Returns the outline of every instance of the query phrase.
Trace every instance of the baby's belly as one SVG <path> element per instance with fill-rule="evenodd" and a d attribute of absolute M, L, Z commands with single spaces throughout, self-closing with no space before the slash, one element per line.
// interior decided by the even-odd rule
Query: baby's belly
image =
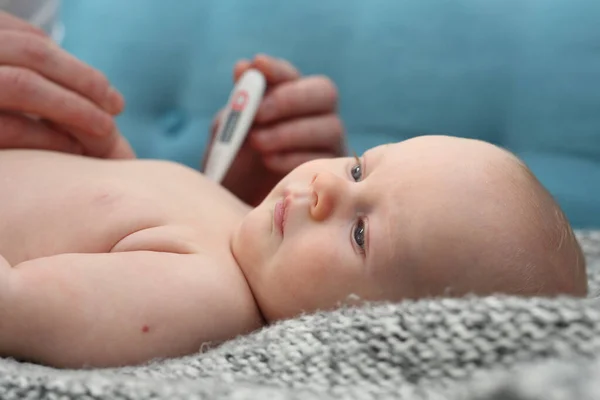
<path fill-rule="evenodd" d="M 0 252 L 12 266 L 36 258 L 69 253 L 104 253 L 114 251 L 150 250 L 183 253 L 200 252 L 202 247 L 212 247 L 211 241 L 226 241 L 225 237 L 217 238 L 220 232 L 225 235 L 224 227 L 213 230 L 208 236 L 205 228 L 207 223 L 215 227 L 236 219 L 227 213 L 207 213 L 205 209 L 219 207 L 219 202 L 213 203 L 213 196 L 205 196 L 206 182 L 196 172 L 168 163 L 143 161 L 127 162 L 109 162 L 65 156 L 47 152 L 0 151 L 0 171 L 11 171 L 10 175 L 0 172 Z M 211 215 L 221 215 L 221 220 L 211 224 Z"/>

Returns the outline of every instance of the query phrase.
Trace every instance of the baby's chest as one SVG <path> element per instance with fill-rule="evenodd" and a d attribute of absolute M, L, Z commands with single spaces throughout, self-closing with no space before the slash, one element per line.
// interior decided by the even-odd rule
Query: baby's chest
<path fill-rule="evenodd" d="M 34 199 L 28 199 L 24 191 L 16 198 L 4 226 L 13 228 L 0 230 L 0 253 L 13 265 L 32 259 L 66 253 L 104 253 L 126 249 L 153 250 L 180 253 L 198 252 L 217 248 L 227 241 L 227 232 L 231 227 L 231 214 L 210 197 L 201 196 L 198 187 L 186 187 L 179 184 L 155 182 L 151 180 L 113 179 L 69 181 L 45 190 L 39 187 L 31 189 L 38 193 Z"/>
<path fill-rule="evenodd" d="M 117 182 L 108 182 L 90 187 L 78 203 L 73 204 L 74 213 L 88 222 L 95 237 L 94 242 L 104 244 L 99 251 L 106 252 L 144 250 L 160 251 L 176 253 L 202 253 L 228 245 L 228 237 L 235 224 L 236 219 L 229 208 L 213 196 L 205 196 L 200 187 L 161 180 L 155 182 L 149 179 L 147 182 L 141 181 L 136 184 Z"/>

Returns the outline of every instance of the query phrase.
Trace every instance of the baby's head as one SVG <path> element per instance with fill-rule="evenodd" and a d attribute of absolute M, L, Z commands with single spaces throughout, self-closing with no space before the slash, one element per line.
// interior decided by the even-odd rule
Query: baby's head
<path fill-rule="evenodd" d="M 300 313 L 334 308 L 354 301 L 394 301 L 439 296 L 484 295 L 496 293 L 544 296 L 562 294 L 584 296 L 587 291 L 585 263 L 581 250 L 563 213 L 551 196 L 524 165 L 509 152 L 482 141 L 442 136 L 422 136 L 407 141 L 377 147 L 366 152 L 358 161 L 353 158 L 326 159 L 309 162 L 295 169 L 279 183 L 261 205 L 249 213 L 234 236 L 231 247 L 265 317 L 269 321 L 292 317 Z M 282 231 L 279 221 L 283 214 Z"/>

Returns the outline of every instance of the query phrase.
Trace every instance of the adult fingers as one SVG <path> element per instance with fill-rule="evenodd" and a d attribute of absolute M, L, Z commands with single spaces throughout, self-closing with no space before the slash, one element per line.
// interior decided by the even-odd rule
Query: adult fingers
<path fill-rule="evenodd" d="M 248 69 L 252 68 L 252 63 L 246 59 L 242 59 L 237 62 L 234 66 L 234 72 L 233 79 L 234 77 L 234 82 L 237 82 L 243 73 L 247 71 Z"/>
<path fill-rule="evenodd" d="M 34 71 L 63 87 L 73 91 L 88 99 L 110 114 L 115 115 L 121 112 L 124 106 L 124 99 L 109 83 L 107 79 L 103 74 L 75 58 L 47 38 L 22 31 L 0 31 L 0 65 L 19 67 Z"/>
<path fill-rule="evenodd" d="M 244 59 L 238 61 L 234 67 L 234 82 L 238 80 L 244 72 L 251 68 L 254 68 L 260 71 L 264 76 L 268 86 L 274 86 L 284 82 L 291 81 L 298 79 L 301 75 L 300 73 L 292 64 L 285 60 L 276 58 L 263 54 L 259 54 L 251 61 Z"/>
<path fill-rule="evenodd" d="M 299 80 L 283 83 L 273 88 L 265 97 L 258 110 L 255 121 L 262 124 L 284 119 L 305 115 L 329 113 L 336 111 L 338 96 L 337 89 L 331 80 L 323 76 L 311 76 Z"/>
<path fill-rule="evenodd" d="M 55 151 L 78 154 L 82 154 L 83 150 L 80 144 L 71 138 L 71 136 L 51 127 L 49 124 L 23 116 L 6 113 L 0 113 L 0 148 L 18 148 L 39 149 Z"/>
<path fill-rule="evenodd" d="M 30 70 L 16 67 L 0 66 L 0 110 L 5 110 L 35 115 L 62 125 L 74 128 L 79 131 L 81 135 L 86 135 L 98 137 L 105 137 L 114 133 L 115 125 L 112 117 L 98 108 L 90 101 L 73 92 L 67 90 Z"/>
<path fill-rule="evenodd" d="M 220 109 L 213 118 L 210 129 L 211 137 L 215 136 L 219 127 L 222 122 L 223 114 L 224 116 L 225 109 Z"/>
<path fill-rule="evenodd" d="M 262 153 L 266 153 L 283 152 L 314 149 L 319 149 L 340 156 L 342 155 L 344 133 L 344 129 L 340 120 L 336 114 L 317 115 L 317 116 L 291 120 L 277 124 L 268 127 L 258 128 L 249 136 L 253 147 Z"/>
<path fill-rule="evenodd" d="M 122 136 L 117 129 L 113 130 L 109 135 L 103 136 L 97 136 L 86 134 L 75 128 L 61 125 L 51 121 L 43 121 L 54 130 L 71 137 L 77 141 L 82 149 L 82 154 L 87 156 L 101 158 L 134 158 L 135 156 L 127 141 Z"/>
<path fill-rule="evenodd" d="M 7 13 L 7 12 L 0 10 L 0 31 L 5 30 L 16 30 L 20 31 L 29 32 L 43 37 L 47 37 L 46 33 L 42 30 L 32 25 L 25 21 Z"/>
<path fill-rule="evenodd" d="M 267 85 L 273 86 L 281 83 L 295 80 L 300 78 L 301 74 L 291 63 L 286 60 L 272 57 L 264 54 L 257 54 L 253 60 L 252 65 L 255 68 L 261 71 L 265 77 Z"/>
<path fill-rule="evenodd" d="M 330 158 L 334 157 L 330 153 L 310 152 L 304 153 L 276 154 L 265 156 L 263 159 L 265 166 L 273 172 L 281 174 L 287 174 L 295 168 L 306 162 L 318 159 L 326 158 Z"/>
<path fill-rule="evenodd" d="M 132 159 L 136 158 L 135 153 L 129 143 L 122 135 L 118 135 L 116 140 L 113 146 L 109 150 L 103 157 L 110 159 Z"/>

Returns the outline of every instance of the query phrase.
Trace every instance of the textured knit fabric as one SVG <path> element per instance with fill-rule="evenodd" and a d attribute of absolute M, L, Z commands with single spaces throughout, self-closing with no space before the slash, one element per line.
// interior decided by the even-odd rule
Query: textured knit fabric
<path fill-rule="evenodd" d="M 0 399 L 251 399 L 401 399 L 414 400 L 437 399 L 503 399 L 520 400 L 543 399 L 588 399 L 600 397 L 600 300 L 595 299 L 600 293 L 600 232 L 578 232 L 588 263 L 590 294 L 589 299 L 557 298 L 526 298 L 499 296 L 456 299 L 432 299 L 396 304 L 378 304 L 304 316 L 277 324 L 213 348 L 209 344 L 197 354 L 177 359 L 157 361 L 144 366 L 113 369 L 80 371 L 60 370 L 0 358 Z"/>

